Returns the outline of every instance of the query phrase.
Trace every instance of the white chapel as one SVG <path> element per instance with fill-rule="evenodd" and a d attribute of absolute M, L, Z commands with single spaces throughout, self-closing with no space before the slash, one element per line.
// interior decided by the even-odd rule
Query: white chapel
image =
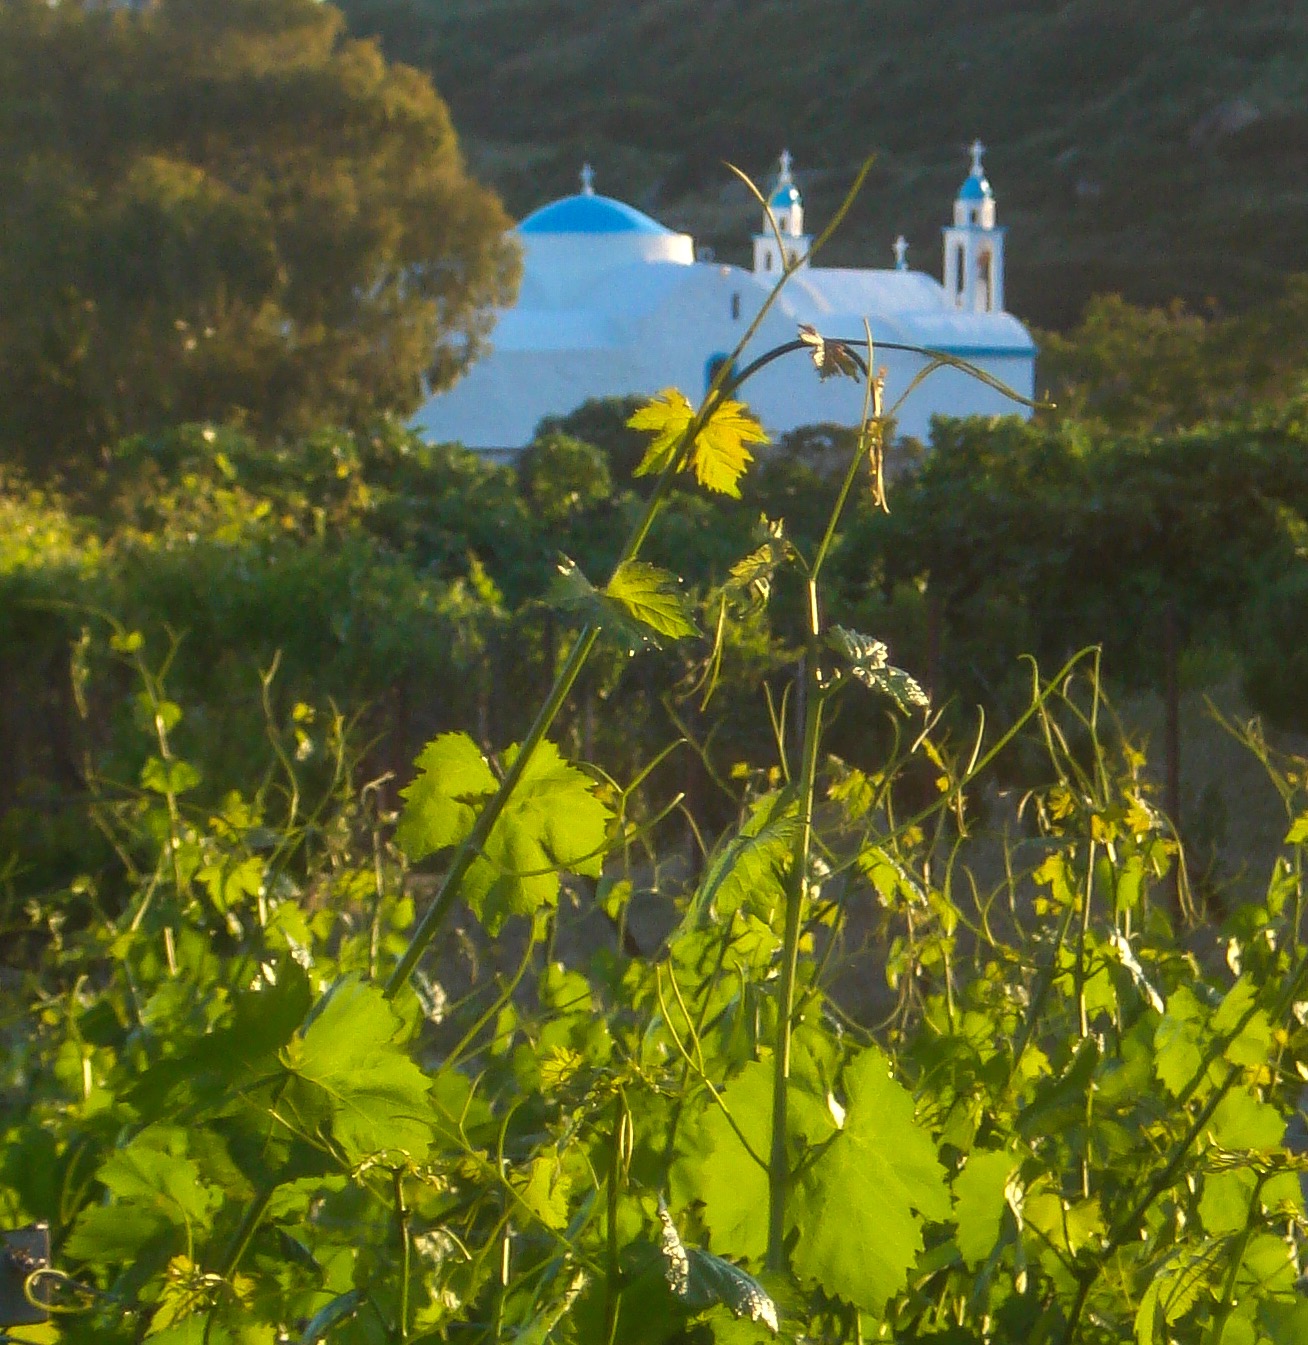
<path fill-rule="evenodd" d="M 828 268 L 805 261 L 811 242 L 789 154 L 784 154 L 753 249 L 753 270 L 698 258 L 692 236 L 671 230 L 627 204 L 596 193 L 589 164 L 582 171 L 580 192 L 545 205 L 523 219 L 514 231 L 523 251 L 522 283 L 516 304 L 498 314 L 489 352 L 453 388 L 427 400 L 412 423 L 423 436 L 501 455 L 528 445 L 542 417 L 567 413 L 589 398 L 652 394 L 672 385 L 696 402 L 766 300 L 788 261 L 801 261 L 741 357 L 743 363 L 795 337 L 802 323 L 827 337 L 862 341 L 866 318 L 875 341 L 920 347 L 969 360 L 1028 398 L 1033 395 L 1035 347 L 1026 327 L 1004 310 L 1004 235 L 978 141 L 944 235 L 943 280 L 908 268 L 906 240 L 896 239 L 891 269 Z M 819 422 L 857 424 L 863 405 L 863 387 L 847 377 L 820 380 L 806 355 L 798 352 L 763 369 L 739 394 L 772 434 Z M 959 370 L 941 367 L 914 390 L 899 413 L 899 433 L 927 440 L 931 417 L 1023 413 L 1021 406 Z M 892 404 L 926 362 L 920 355 L 879 348 L 875 363 L 886 370 L 886 404 Z"/>

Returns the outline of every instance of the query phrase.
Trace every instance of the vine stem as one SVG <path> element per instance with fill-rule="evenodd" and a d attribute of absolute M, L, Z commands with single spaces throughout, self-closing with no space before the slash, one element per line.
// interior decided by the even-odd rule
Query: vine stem
<path fill-rule="evenodd" d="M 397 1330 L 398 1340 L 403 1343 L 408 1340 L 409 1330 L 412 1243 L 410 1233 L 410 1211 L 405 1198 L 403 1187 L 404 1170 L 397 1168 L 392 1172 L 397 1224 L 401 1253 L 399 1318 Z"/>
<path fill-rule="evenodd" d="M 794 846 L 786 892 L 786 909 L 774 1068 L 771 1146 L 768 1165 L 769 1203 L 767 1262 L 770 1271 L 786 1270 L 785 1233 L 791 1168 L 787 1143 L 789 1087 L 797 968 L 811 846 L 813 803 L 823 704 L 816 666 L 817 640 L 811 637 L 803 675 L 806 685 L 804 735 L 799 783 L 800 827 Z"/>
<path fill-rule="evenodd" d="M 773 1272 L 786 1270 L 786 1218 L 791 1176 L 787 1141 L 789 1089 L 799 949 L 807 896 L 807 880 L 813 832 L 814 800 L 826 689 L 822 685 L 820 670 L 822 623 L 818 583 L 864 455 L 868 436 L 882 434 L 882 390 L 880 380 L 873 372 L 870 334 L 867 364 L 862 366 L 868 383 L 863 417 L 864 431 L 853 454 L 807 576 L 808 619 L 801 685 L 804 697 L 804 721 L 798 793 L 800 818 L 786 889 L 786 905 L 772 1099 L 772 1131 L 768 1166 L 769 1212 L 766 1264 Z"/>
<path fill-rule="evenodd" d="M 616 1340 L 622 1291 L 618 1219 L 619 1203 L 627 1148 L 627 1138 L 631 1122 L 625 1098 L 619 1089 L 614 1102 L 614 1118 L 610 1164 L 606 1185 L 606 1263 L 604 1321 L 603 1338 L 607 1345 L 613 1345 Z"/>

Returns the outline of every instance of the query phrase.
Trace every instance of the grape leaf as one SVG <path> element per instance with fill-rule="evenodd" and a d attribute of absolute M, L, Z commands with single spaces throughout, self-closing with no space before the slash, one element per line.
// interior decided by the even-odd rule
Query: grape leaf
<path fill-rule="evenodd" d="M 719 1108 L 708 1101 L 698 1125 L 687 1127 L 673 1174 L 674 1193 L 680 1201 L 703 1200 L 705 1218 L 715 1250 L 743 1259 L 761 1257 L 765 1251 L 768 1198 L 767 1170 L 750 1155 Z M 724 1102 L 755 1154 L 766 1161 L 771 1138 L 772 1070 L 764 1062 L 751 1062 L 721 1091 Z"/>
<path fill-rule="evenodd" d="M 687 464 L 702 486 L 740 499 L 739 479 L 753 458 L 748 445 L 766 443 L 767 435 L 742 403 L 728 399 L 717 403 L 691 446 Z M 631 416 L 627 423 L 629 428 L 651 431 L 655 436 L 634 474 L 641 475 L 661 472 L 668 466 L 694 420 L 695 412 L 688 400 L 674 387 L 662 391 L 649 403 Z"/>
<path fill-rule="evenodd" d="M 289 956 L 267 969 L 256 984 L 236 994 L 229 1023 L 196 1039 L 190 1046 L 155 1063 L 125 1095 L 144 1120 L 184 1116 L 197 1107 L 213 1107 L 234 1092 L 247 1088 L 277 1071 L 277 1052 L 288 1042 L 312 1005 L 312 995 L 306 974 Z"/>
<path fill-rule="evenodd" d="M 747 445 L 768 443 L 767 435 L 758 422 L 750 416 L 744 403 L 724 399 L 715 406 L 708 421 L 702 429 L 691 450 L 691 466 L 700 484 L 711 490 L 737 499 L 741 497 L 738 481 L 754 457 Z"/>
<path fill-rule="evenodd" d="M 147 761 L 140 772 L 140 782 L 143 788 L 162 795 L 179 795 L 195 788 L 202 781 L 199 771 L 187 761 L 176 759 L 165 760 L 153 755 Z"/>
<path fill-rule="evenodd" d="M 1182 985 L 1168 997 L 1163 1018 L 1158 1022 L 1155 1032 L 1155 1072 L 1158 1078 L 1174 1096 L 1179 1095 L 1189 1084 L 1203 1062 L 1202 1039 L 1204 1010 L 1190 990 Z"/>
<path fill-rule="evenodd" d="M 637 476 L 659 473 L 666 468 L 694 418 L 694 409 L 682 393 L 673 387 L 660 392 L 648 403 L 636 411 L 626 422 L 628 428 L 652 432 L 655 436 L 633 474 Z"/>
<path fill-rule="evenodd" d="M 1138 1345 L 1156 1345 L 1159 1339 L 1162 1320 L 1162 1313 L 1159 1301 L 1161 1286 L 1161 1281 L 1155 1278 L 1147 1287 L 1138 1306 L 1134 1324 L 1135 1339 Z"/>
<path fill-rule="evenodd" d="M 929 699 L 919 684 L 907 673 L 889 664 L 889 651 L 885 644 L 861 633 L 836 625 L 828 633 L 828 644 L 848 663 L 848 673 L 864 685 L 889 696 L 903 714 L 929 707 Z"/>
<path fill-rule="evenodd" d="M 725 587 L 727 594 L 739 600 L 745 600 L 747 606 L 766 603 L 771 593 L 772 582 L 776 571 L 796 554 L 793 545 L 785 535 L 783 520 L 772 521 L 764 517 L 759 522 L 764 539 L 761 545 L 732 566 Z"/>
<path fill-rule="evenodd" d="M 1214 1033 L 1225 1036 L 1235 1031 L 1241 1020 L 1249 1013 L 1248 1019 L 1238 1033 L 1228 1044 L 1224 1053 L 1227 1060 L 1236 1065 L 1255 1066 L 1265 1062 L 1273 1044 L 1273 1027 L 1265 1012 L 1258 1008 L 1250 1014 L 1257 997 L 1257 988 L 1247 975 L 1240 978 L 1227 994 L 1212 1016 L 1211 1027 Z"/>
<path fill-rule="evenodd" d="M 621 606 L 635 620 L 658 635 L 678 639 L 696 635 L 700 632 L 690 616 L 684 599 L 678 591 L 676 577 L 667 571 L 641 561 L 628 561 L 616 571 L 605 591 L 606 596 Z"/>
<path fill-rule="evenodd" d="M 1237 1298 L 1242 1299 L 1254 1292 L 1279 1295 L 1293 1292 L 1298 1275 L 1296 1250 L 1294 1244 L 1281 1235 L 1263 1230 L 1253 1236 L 1245 1249 L 1237 1279 Z"/>
<path fill-rule="evenodd" d="M 471 738 L 465 733 L 449 733 L 438 736 L 422 750 L 416 761 L 419 776 L 400 793 L 405 803 L 395 840 L 413 863 L 463 840 L 472 827 L 481 803 L 496 790 L 495 776 Z"/>
<path fill-rule="evenodd" d="M 529 915 L 557 900 L 560 870 L 599 877 L 611 811 L 594 796 L 592 779 L 563 759 L 552 742 L 540 742 L 481 851 L 470 867 L 461 890 L 464 900 L 492 934 L 497 932 L 511 914 Z M 445 734 L 430 743 L 417 761 L 423 774 L 403 792 L 407 801 L 396 839 L 412 861 L 418 860 L 466 838 L 480 809 L 497 788 L 494 775 L 471 739 L 463 734 Z M 504 754 L 506 766 L 514 761 L 518 748 L 510 747 Z"/>
<path fill-rule="evenodd" d="M 769 1192 L 765 1163 L 771 1153 L 773 1068 L 770 1062 L 750 1061 L 720 1092 L 732 1119 L 753 1150 L 752 1156 L 721 1108 L 705 1097 L 699 1123 L 686 1128 L 673 1171 L 674 1193 L 682 1203 L 701 1199 L 714 1250 L 739 1259 L 756 1259 L 766 1251 L 766 1220 Z M 826 1094 L 813 1091 L 820 1071 L 800 1067 L 797 1048 L 796 1069 L 789 1082 L 788 1127 L 793 1162 L 801 1150 L 796 1137 L 807 1136 L 811 1142 L 824 1140 L 834 1132 L 834 1123 Z"/>
<path fill-rule="evenodd" d="M 738 1318 L 743 1317 L 766 1326 L 775 1334 L 780 1330 L 776 1304 L 758 1280 L 731 1262 L 698 1248 L 686 1248 L 674 1223 L 660 1197 L 658 1212 L 661 1224 L 660 1252 L 664 1262 L 665 1279 L 675 1295 L 692 1307 L 699 1308 L 723 1304 Z"/>
<path fill-rule="evenodd" d="M 96 1175 L 114 1198 L 113 1203 L 90 1206 L 83 1211 L 63 1249 L 74 1260 L 120 1263 L 135 1259 L 148 1242 L 171 1229 L 206 1230 L 222 1195 L 202 1181 L 198 1165 L 188 1156 L 186 1132 L 162 1126 L 147 1128 L 107 1159 Z"/>
<path fill-rule="evenodd" d="M 1250 1089 L 1240 1088 L 1231 1091 L 1218 1105 L 1209 1123 L 1209 1132 L 1217 1144 L 1229 1150 L 1268 1150 L 1279 1146 L 1284 1135 L 1287 1122 L 1276 1107 L 1260 1100 Z"/>
<path fill-rule="evenodd" d="M 765 916 L 770 906 L 782 896 L 780 872 L 789 854 L 800 824 L 792 791 L 782 790 L 765 796 L 752 806 L 750 814 L 737 833 L 716 850 L 687 913 L 687 920 L 696 919 L 712 905 L 719 917 L 726 918 L 747 903 Z"/>
<path fill-rule="evenodd" d="M 634 618 L 624 606 L 593 585 L 570 557 L 562 556 L 559 561 L 556 576 L 549 587 L 548 600 L 556 608 L 576 615 L 587 624 L 600 628 L 632 653 L 646 647 L 659 647 L 655 631 Z"/>
<path fill-rule="evenodd" d="M 903 1288 L 909 1271 L 923 1247 L 922 1221 L 950 1218 L 951 1201 L 931 1136 L 916 1124 L 912 1096 L 891 1077 L 887 1058 L 874 1046 L 861 1052 L 845 1070 L 844 1083 L 849 1098 L 843 1127 L 801 1177 L 794 1193 L 795 1216 L 801 1233 L 794 1255 L 795 1271 L 818 1282 L 824 1290 L 870 1312 L 880 1312 L 888 1299 Z"/>
<path fill-rule="evenodd" d="M 568 1225 L 568 1198 L 571 1182 L 555 1156 L 539 1155 L 531 1161 L 525 1173 L 512 1179 L 512 1184 L 522 1203 L 545 1227 L 557 1231 L 563 1231 Z"/>
<path fill-rule="evenodd" d="M 534 752 L 514 792 L 492 830 L 481 855 L 472 864 L 462 886 L 463 898 L 489 931 L 496 934 L 510 914 L 528 915 L 557 901 L 560 870 L 599 878 L 611 812 L 593 793 L 593 781 L 561 756 L 554 744 L 543 740 Z M 505 752 L 506 765 L 513 763 L 516 747 Z"/>
<path fill-rule="evenodd" d="M 999 1239 L 1008 1185 L 1018 1166 L 1018 1160 L 1006 1151 L 973 1151 L 954 1181 L 955 1205 L 954 1215 L 958 1228 L 957 1243 L 965 1262 L 974 1268 L 989 1259 Z"/>
<path fill-rule="evenodd" d="M 283 1091 L 278 1113 L 293 1115 L 308 1132 L 325 1128 L 352 1163 L 381 1152 L 399 1151 L 419 1160 L 426 1154 L 432 1136 L 427 1097 L 430 1082 L 395 1040 L 403 1025 L 398 1015 L 378 989 L 352 975 L 340 979 L 319 1002 L 303 1029 L 281 1050 L 281 1061 L 299 1087 Z"/>
<path fill-rule="evenodd" d="M 1199 1204 L 1199 1213 L 1205 1230 L 1212 1236 L 1238 1233 L 1245 1225 L 1257 1178 L 1251 1168 L 1239 1167 L 1205 1173 L 1203 1184 L 1203 1192 Z"/>

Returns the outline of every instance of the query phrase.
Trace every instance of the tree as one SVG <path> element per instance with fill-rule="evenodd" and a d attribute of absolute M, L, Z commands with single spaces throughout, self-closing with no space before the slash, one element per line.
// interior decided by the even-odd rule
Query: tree
<path fill-rule="evenodd" d="M 504 235 L 508 221 L 495 196 L 468 178 L 446 108 L 425 75 L 385 61 L 372 44 L 345 39 L 339 12 L 314 0 L 162 0 L 138 10 L 39 0 L 8 0 L 0 9 L 0 359 L 0 435 L 8 452 L 32 463 L 69 462 L 123 434 L 184 420 L 238 417 L 257 428 L 282 432 L 328 421 L 359 423 L 382 411 L 409 412 L 429 387 L 447 386 L 482 347 L 491 307 L 512 297 L 518 257 Z"/>
<path fill-rule="evenodd" d="M 1244 414 L 1263 403 L 1280 403 L 1296 395 L 1306 371 L 1300 336 L 1308 309 L 1308 276 L 1291 276 L 1275 299 L 1233 316 L 1195 314 L 1178 301 L 1166 308 L 1142 308 L 1111 294 L 1091 300 L 1078 326 L 1067 334 L 1042 333 L 1039 372 L 1040 387 L 1058 404 L 1058 414 L 1093 421 L 1117 432 L 1165 432 Z"/>

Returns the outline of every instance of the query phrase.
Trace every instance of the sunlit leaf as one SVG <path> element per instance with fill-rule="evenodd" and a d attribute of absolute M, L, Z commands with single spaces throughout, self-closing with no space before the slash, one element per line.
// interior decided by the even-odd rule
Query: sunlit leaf
<path fill-rule="evenodd" d="M 952 1207 L 943 1172 L 931 1136 L 916 1123 L 913 1097 L 891 1077 L 888 1060 L 878 1049 L 869 1046 L 845 1070 L 844 1085 L 848 1098 L 845 1125 L 801 1176 L 795 1192 L 796 1218 L 801 1233 L 794 1254 L 795 1269 L 831 1293 L 874 1313 L 903 1288 L 909 1270 L 923 1249 L 923 1221 L 949 1219 Z"/>
<path fill-rule="evenodd" d="M 593 780 L 563 758 L 551 742 L 540 742 L 506 807 L 491 832 L 484 849 L 469 870 L 461 890 L 465 901 L 493 934 L 510 915 L 528 915 L 557 901 L 561 870 L 597 878 L 601 872 L 611 812 L 596 796 Z M 506 766 L 513 762 L 516 747 L 505 752 Z"/>
<path fill-rule="evenodd" d="M 694 418 L 694 408 L 681 392 L 673 387 L 662 391 L 630 417 L 626 423 L 629 428 L 654 433 L 654 438 L 634 473 L 638 476 L 661 472 L 666 468 Z"/>
<path fill-rule="evenodd" d="M 742 403 L 728 399 L 717 403 L 690 448 L 686 466 L 707 489 L 740 498 L 739 479 L 753 458 L 749 445 L 767 443 L 766 433 Z M 695 416 L 695 409 L 678 389 L 670 388 L 661 392 L 627 421 L 628 427 L 652 432 L 655 436 L 635 473 L 639 475 L 661 472 L 668 466 L 690 428 Z"/>
<path fill-rule="evenodd" d="M 416 1159 L 424 1157 L 431 1139 L 430 1108 L 426 1099 L 430 1082 L 400 1044 L 401 1019 L 379 989 L 350 975 L 337 982 L 313 1010 L 304 1028 L 281 1051 L 282 1064 L 300 1087 L 286 1089 L 278 1109 L 310 1133 L 325 1129 L 352 1162 L 384 1151 L 402 1153 Z"/>
<path fill-rule="evenodd" d="M 659 636 L 679 639 L 699 634 L 698 629 L 690 615 L 686 600 L 679 591 L 677 578 L 667 571 L 643 562 L 629 561 L 617 570 L 604 592 L 607 597 L 621 606 L 633 619 Z"/>
<path fill-rule="evenodd" d="M 140 781 L 143 788 L 162 795 L 180 795 L 195 788 L 202 781 L 199 771 L 188 762 L 177 759 L 164 760 L 152 755 L 141 770 Z"/>
<path fill-rule="evenodd" d="M 480 805 L 497 788 L 494 775 L 474 741 L 465 733 L 449 733 L 438 736 L 421 751 L 416 762 L 418 777 L 400 792 L 406 803 L 396 833 L 396 841 L 414 863 L 464 839 L 471 829 Z"/>
<path fill-rule="evenodd" d="M 186 1133 L 168 1126 L 149 1127 L 116 1151 L 101 1166 L 96 1176 L 113 1198 L 112 1203 L 87 1206 L 63 1248 L 72 1260 L 118 1263 L 131 1261 L 151 1242 L 170 1229 L 204 1230 L 221 1202 L 220 1193 L 203 1181 L 198 1164 L 188 1155 Z"/>
<path fill-rule="evenodd" d="M 712 908 L 720 918 L 726 918 L 745 905 L 765 916 L 782 898 L 781 874 L 800 824 L 794 796 L 791 791 L 779 791 L 755 802 L 738 832 L 719 846 L 710 859 L 703 878 L 688 910 L 688 918 L 700 918 Z"/>
<path fill-rule="evenodd" d="M 954 1182 L 955 1204 L 954 1215 L 958 1228 L 957 1242 L 964 1260 L 972 1267 L 982 1264 L 992 1255 L 999 1238 L 1003 1214 L 1007 1204 L 1007 1188 L 1018 1166 L 1017 1160 L 1007 1151 L 972 1151 Z"/>

